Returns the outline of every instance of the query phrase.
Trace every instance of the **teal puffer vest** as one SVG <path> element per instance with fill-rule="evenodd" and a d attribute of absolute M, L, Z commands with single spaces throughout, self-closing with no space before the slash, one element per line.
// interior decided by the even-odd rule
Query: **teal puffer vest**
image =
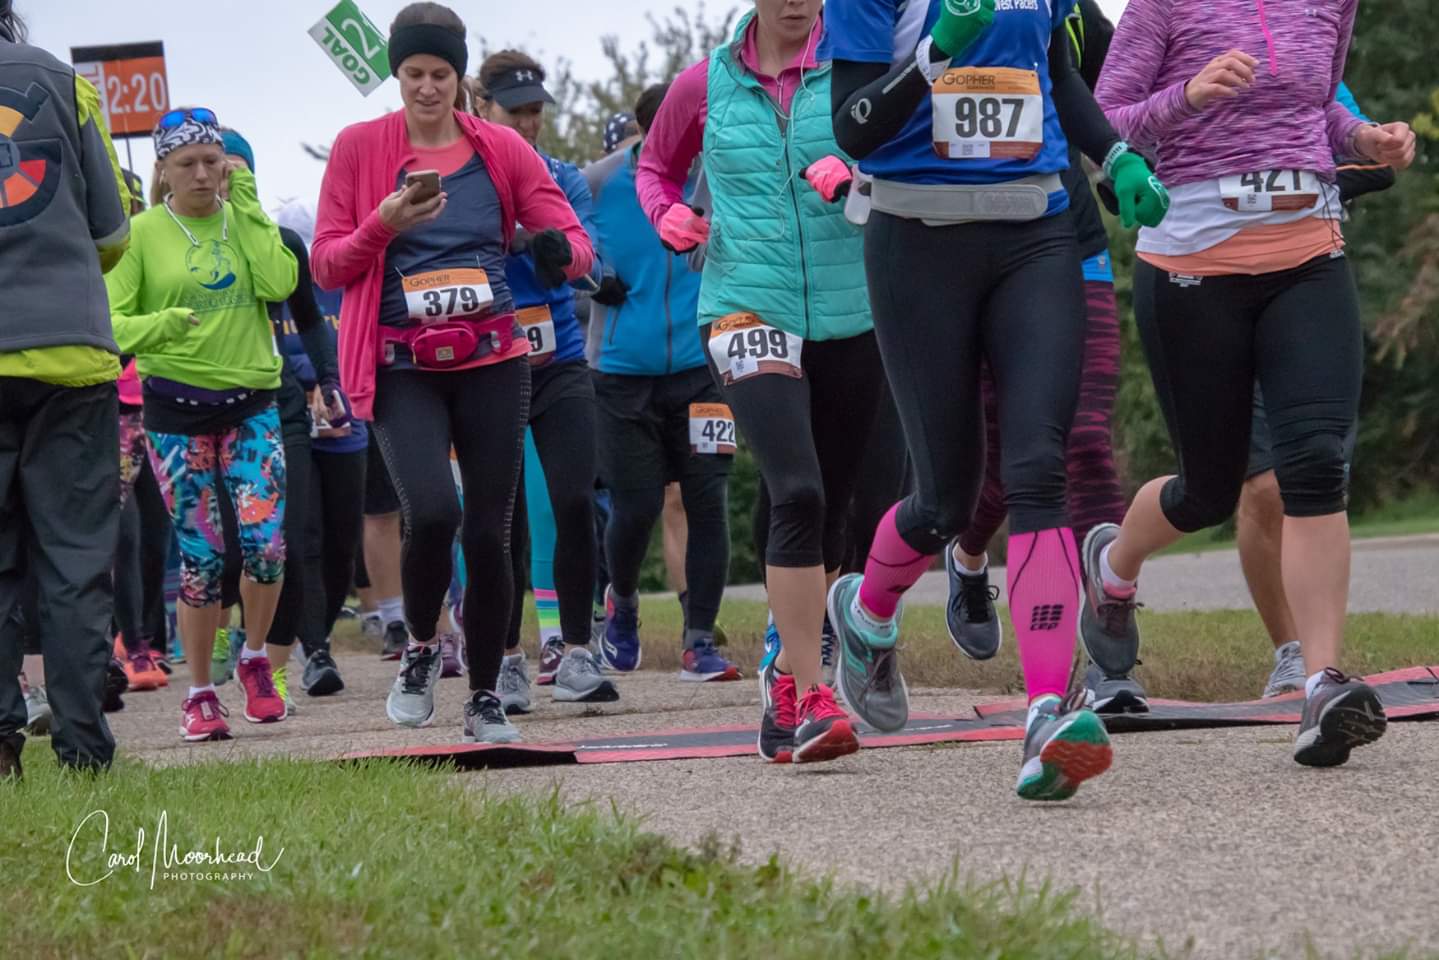
<path fill-rule="evenodd" d="M 734 41 L 711 54 L 703 151 L 704 170 L 712 198 L 712 228 L 702 282 L 698 315 L 701 326 L 740 310 L 756 313 L 764 322 L 812 341 L 849 338 L 873 329 L 865 278 L 862 231 L 844 218 L 842 202 L 825 203 L 802 175 L 810 164 L 830 154 L 849 160 L 835 142 L 830 111 L 830 67 L 827 63 L 807 73 L 791 104 L 791 118 L 785 122 L 776 103 L 739 61 L 738 56 L 752 13 L 741 20 Z"/>

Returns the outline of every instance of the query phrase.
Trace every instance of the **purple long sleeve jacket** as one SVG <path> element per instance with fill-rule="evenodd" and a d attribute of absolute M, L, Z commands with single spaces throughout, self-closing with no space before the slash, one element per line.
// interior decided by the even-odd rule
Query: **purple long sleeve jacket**
<path fill-rule="evenodd" d="M 1335 178 L 1334 156 L 1354 156 L 1353 136 L 1363 122 L 1335 100 L 1349 46 L 1359 0 L 1188 0 L 1130 0 L 1117 27 L 1096 91 L 1096 98 L 1120 136 L 1157 159 L 1156 174 L 1171 187 L 1233 174 L 1272 169 L 1309 169 L 1328 181 Z M 1201 111 L 1189 106 L 1184 87 L 1212 58 L 1231 49 L 1243 50 L 1258 59 L 1253 86 L 1235 98 L 1217 100 Z"/>

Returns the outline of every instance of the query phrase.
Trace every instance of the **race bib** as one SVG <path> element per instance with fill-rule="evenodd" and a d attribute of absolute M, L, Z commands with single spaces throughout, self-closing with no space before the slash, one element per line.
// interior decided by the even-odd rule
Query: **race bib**
<path fill-rule="evenodd" d="M 532 363 L 541 364 L 548 361 L 555 352 L 557 343 L 554 324 L 550 308 L 546 304 L 534 307 L 524 308 L 517 311 L 517 318 L 530 344 L 529 356 Z"/>
<path fill-rule="evenodd" d="M 802 379 L 801 354 L 803 340 L 797 336 L 767 325 L 752 313 L 735 313 L 716 321 L 710 330 L 709 351 L 724 384 L 728 386 L 757 375 L 778 374 Z"/>
<path fill-rule="evenodd" d="M 730 408 L 724 404 L 690 404 L 689 431 L 691 450 L 693 454 L 710 454 L 733 455 L 737 452 L 736 427 Z"/>
<path fill-rule="evenodd" d="M 478 268 L 460 268 L 432 271 L 401 278 L 410 319 L 423 324 L 440 322 L 479 314 L 493 303 L 493 294 L 485 270 Z"/>
<path fill-rule="evenodd" d="M 1039 79 L 1036 71 L 999 67 L 953 67 L 933 83 L 932 96 L 934 150 L 942 158 L 958 160 L 1002 158 L 1028 160 L 1037 155 L 1043 145 L 1044 108 Z"/>
<path fill-rule="evenodd" d="M 1311 171 L 1299 170 L 1271 170 L 1220 177 L 1219 186 L 1222 203 L 1229 209 L 1241 212 L 1276 212 L 1304 210 L 1314 206 L 1318 200 L 1321 189 L 1317 176 Z"/>

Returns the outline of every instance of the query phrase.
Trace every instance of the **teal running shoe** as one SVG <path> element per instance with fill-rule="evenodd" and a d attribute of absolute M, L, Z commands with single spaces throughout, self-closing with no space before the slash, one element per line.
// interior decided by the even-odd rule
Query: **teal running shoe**
<path fill-rule="evenodd" d="M 877 631 L 856 621 L 852 609 L 863 578 L 861 574 L 851 574 L 838 579 L 829 592 L 827 603 L 829 620 L 835 631 L 839 652 L 836 674 L 837 685 L 842 698 L 863 721 L 881 732 L 893 732 L 903 729 L 908 720 L 909 706 L 907 687 L 901 673 L 897 649 L 900 611 L 885 629 Z"/>

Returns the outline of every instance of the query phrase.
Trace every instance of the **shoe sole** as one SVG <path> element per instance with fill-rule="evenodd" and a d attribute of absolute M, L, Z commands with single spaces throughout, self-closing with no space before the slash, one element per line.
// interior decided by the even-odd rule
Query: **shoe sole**
<path fill-rule="evenodd" d="M 327 668 L 312 685 L 305 689 L 306 694 L 313 697 L 329 696 L 344 690 L 344 683 L 337 670 Z"/>
<path fill-rule="evenodd" d="M 1041 767 L 1041 774 L 1017 785 L 1017 793 L 1021 798 L 1034 801 L 1062 801 L 1073 796 L 1081 784 L 1106 772 L 1112 764 L 1113 751 L 1102 722 L 1094 712 L 1084 712 L 1061 726 L 1040 751 L 1038 757 Z"/>
<path fill-rule="evenodd" d="M 1099 664 L 1109 676 L 1129 675 L 1138 661 L 1139 642 L 1135 643 L 1135 651 L 1131 662 L 1126 665 L 1122 665 L 1116 662 L 1107 665 L 1095 656 L 1086 639 L 1084 628 L 1085 613 L 1091 608 L 1089 579 L 1091 566 L 1088 560 L 1091 546 L 1096 535 L 1109 525 L 1102 525 L 1092 529 L 1087 533 L 1080 551 L 1081 571 L 1084 587 L 1079 615 L 1076 619 L 1076 634 L 1078 642 L 1091 662 Z"/>
<path fill-rule="evenodd" d="M 765 762 L 775 764 L 789 764 L 793 762 L 793 744 L 787 749 L 782 749 L 771 755 L 765 752 L 763 740 L 763 732 L 762 729 L 756 740 L 756 748 L 758 756 Z"/>
<path fill-rule="evenodd" d="M 202 734 L 189 734 L 182 729 L 180 734 L 183 741 L 191 743 L 197 743 L 215 741 L 223 741 L 233 739 L 232 735 L 228 729 L 220 730 Z"/>
<path fill-rule="evenodd" d="M 876 723 L 861 710 L 856 700 L 850 696 L 845 680 L 847 672 L 844 666 L 847 644 L 839 627 L 837 631 L 836 641 L 838 648 L 838 662 L 835 675 L 835 687 L 837 695 L 863 720 L 877 730 L 887 733 L 899 732 L 908 724 L 908 708 L 909 702 L 907 684 L 900 672 L 899 677 L 905 705 L 905 716 L 897 726 L 884 727 Z M 839 614 L 839 609 L 834 605 L 839 591 L 832 588 L 826 598 L 826 608 L 832 624 L 843 622 Z"/>
<path fill-rule="evenodd" d="M 244 713 L 244 719 L 253 724 L 266 724 L 277 723 L 287 719 L 289 712 L 287 707 L 280 715 L 266 718 L 258 718 L 250 714 L 248 708 Z"/>
<path fill-rule="evenodd" d="M 528 715 L 532 710 L 532 705 L 528 702 L 521 704 L 502 704 L 504 711 L 507 716 L 520 715 Z"/>
<path fill-rule="evenodd" d="M 1342 765 L 1348 760 L 1352 749 L 1374 743 L 1385 734 L 1388 722 L 1377 693 L 1368 688 L 1346 692 L 1326 706 L 1316 726 L 1300 734 L 1296 742 L 1294 758 L 1300 765 L 1323 768 Z"/>
<path fill-rule="evenodd" d="M 1149 713 L 1150 709 L 1148 701 L 1126 692 L 1101 700 L 1096 699 L 1090 707 L 1096 714 L 1105 715 L 1140 715 Z"/>
<path fill-rule="evenodd" d="M 507 735 L 501 739 L 482 739 L 481 737 L 471 734 L 462 734 L 462 742 L 469 744 L 481 743 L 495 745 L 505 745 L 522 742 L 522 736 L 516 731 L 513 736 Z"/>
<path fill-rule="evenodd" d="M 160 679 L 141 675 L 130 677 L 127 674 L 128 691 L 133 692 L 146 692 L 156 690 L 167 684 Z"/>
<path fill-rule="evenodd" d="M 403 651 L 398 651 L 393 653 L 382 653 L 380 656 L 381 661 L 388 662 L 392 662 L 399 661 L 402 657 Z"/>
<path fill-rule="evenodd" d="M 827 730 L 819 736 L 805 743 L 797 745 L 793 752 L 793 764 L 801 764 L 834 760 L 857 752 L 860 748 L 860 743 L 848 719 L 838 720 Z"/>
<path fill-rule="evenodd" d="M 555 685 L 552 698 L 557 702 L 589 703 L 594 702 L 614 702 L 620 699 L 619 692 L 612 682 L 604 681 L 601 685 L 584 694 Z"/>
<path fill-rule="evenodd" d="M 731 666 L 724 671 L 712 673 L 696 673 L 685 670 L 679 671 L 679 680 L 686 682 L 730 682 L 742 680 L 742 675 L 737 667 Z"/>

